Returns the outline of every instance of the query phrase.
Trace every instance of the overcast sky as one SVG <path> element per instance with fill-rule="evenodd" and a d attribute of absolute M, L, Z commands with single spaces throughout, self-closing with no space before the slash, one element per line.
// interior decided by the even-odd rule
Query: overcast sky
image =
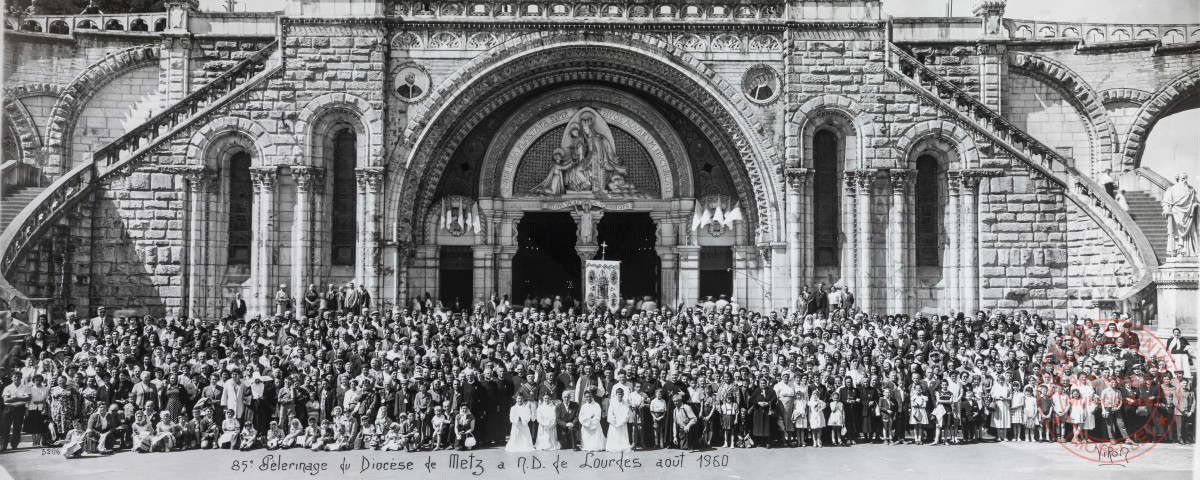
<path fill-rule="evenodd" d="M 1007 18 L 1075 22 L 1170 23 L 1200 23 L 1200 0 L 1152 0 L 1138 1 L 1092 0 L 1008 0 L 1006 14 Z M 1189 183 L 1200 186 L 1200 135 L 1196 135 L 1196 125 L 1200 125 L 1200 108 L 1171 116 L 1159 122 L 1152 131 L 1142 163 L 1171 179 L 1177 171 L 1186 171 L 1193 180 Z M 883 9 L 886 14 L 897 16 L 944 16 L 946 8 L 946 0 L 885 0 Z M 270 11 L 281 10 L 286 0 L 239 0 L 237 11 Z M 952 0 L 954 16 L 970 16 L 972 7 L 976 0 Z M 225 0 L 201 0 L 201 8 L 208 10 L 223 10 Z"/>

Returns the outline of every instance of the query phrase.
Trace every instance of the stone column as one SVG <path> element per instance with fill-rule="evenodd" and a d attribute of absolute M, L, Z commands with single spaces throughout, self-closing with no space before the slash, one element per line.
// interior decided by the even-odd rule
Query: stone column
<path fill-rule="evenodd" d="M 909 273 L 906 264 L 908 253 L 907 246 L 912 245 L 906 232 L 908 223 L 907 203 L 908 199 L 907 194 L 910 172 L 903 169 L 894 169 L 890 171 L 892 191 L 891 211 L 889 213 L 888 236 L 888 276 L 890 281 L 889 290 L 889 312 L 900 313 L 908 313 L 907 297 Z"/>
<path fill-rule="evenodd" d="M 789 280 L 788 299 L 789 305 L 793 304 L 798 297 L 805 279 L 803 273 L 804 261 L 803 257 L 804 237 L 804 218 L 802 202 L 807 184 L 806 179 L 807 170 L 799 168 L 788 168 L 786 172 L 787 183 L 786 198 L 786 223 L 787 233 L 786 238 L 789 269 Z"/>
<path fill-rule="evenodd" d="M 207 267 L 211 262 L 208 256 L 209 231 L 207 218 L 208 214 L 207 202 L 210 195 L 214 194 L 215 175 L 209 170 L 201 167 L 192 169 L 185 174 L 188 188 L 188 209 L 187 271 L 184 277 L 186 282 L 186 302 L 183 308 L 189 318 L 200 320 L 217 319 L 212 317 L 213 313 L 208 307 L 208 286 L 210 277 Z M 217 311 L 216 316 L 221 316 Z"/>
<path fill-rule="evenodd" d="M 495 251 L 492 245 L 472 245 L 473 267 L 472 276 L 474 288 L 470 301 L 471 305 L 482 296 L 482 300 L 488 300 L 491 294 L 495 292 L 495 286 L 493 282 Z"/>
<path fill-rule="evenodd" d="M 698 298 L 699 276 L 699 260 L 700 246 L 676 246 L 678 254 L 678 295 L 675 304 L 693 305 L 697 302 Z"/>
<path fill-rule="evenodd" d="M 659 299 L 661 307 L 669 307 L 673 309 L 677 307 L 679 303 L 679 284 L 678 280 L 679 270 L 677 262 L 677 258 L 676 247 L 657 246 L 656 250 L 660 258 L 661 264 L 661 299 Z"/>
<path fill-rule="evenodd" d="M 857 257 L 856 272 L 856 286 L 854 292 L 856 306 L 865 311 L 870 311 L 872 304 L 871 298 L 872 294 L 871 255 L 872 226 L 871 217 L 871 209 L 873 186 L 876 175 L 876 170 L 858 170 L 856 176 L 857 180 L 856 229 L 856 253 Z"/>
<path fill-rule="evenodd" d="M 857 211 L 856 206 L 858 198 L 857 192 L 856 171 L 846 171 L 843 178 L 845 191 L 844 200 L 841 210 L 841 235 L 846 240 L 840 243 L 840 284 L 857 292 L 857 278 L 855 273 L 857 236 L 856 221 Z"/>
<path fill-rule="evenodd" d="M 379 190 L 382 183 L 383 167 L 361 167 L 356 169 L 356 175 L 358 182 L 361 215 L 359 219 L 360 230 L 358 249 L 361 260 L 357 272 L 357 276 L 370 294 L 372 299 L 379 299 L 379 260 L 377 252 L 378 246 L 378 222 L 377 207 Z"/>
<path fill-rule="evenodd" d="M 291 173 L 296 185 L 296 196 L 292 229 L 292 251 L 293 255 L 291 277 L 293 296 L 299 299 L 305 295 L 308 284 L 315 282 L 310 268 L 313 263 L 312 238 L 313 223 L 312 206 L 312 190 L 315 168 L 306 166 L 292 166 Z"/>
<path fill-rule="evenodd" d="M 801 284 L 814 281 L 814 249 L 813 210 L 812 182 L 814 173 L 812 169 L 806 169 L 800 177 L 801 191 L 801 207 L 802 213 L 800 222 L 802 257 L 802 265 Z"/>
<path fill-rule="evenodd" d="M 657 229 L 655 249 L 660 259 L 660 293 L 661 298 L 657 299 L 661 306 L 675 308 L 678 304 L 678 287 L 676 255 L 674 247 L 678 244 L 678 237 L 677 228 L 680 224 L 669 212 L 653 211 L 650 216 L 656 225 Z"/>
<path fill-rule="evenodd" d="M 978 265 L 978 230 L 977 209 L 978 189 L 981 178 L 975 175 L 963 175 L 961 182 L 961 193 L 960 206 L 962 215 L 960 228 L 962 231 L 960 257 L 962 274 L 961 281 L 963 290 L 962 297 L 962 308 L 968 316 L 979 310 Z"/>
<path fill-rule="evenodd" d="M 424 298 L 424 294 L 428 292 L 432 295 L 437 294 L 439 267 L 439 258 L 438 245 L 414 245 L 415 252 L 412 266 L 408 270 L 412 277 L 408 282 L 409 291 L 407 297 L 411 299 L 418 297 Z"/>
<path fill-rule="evenodd" d="M 761 295 L 753 295 L 754 291 L 762 291 L 761 282 L 754 274 L 757 256 L 755 246 L 733 246 L 733 291 L 734 297 L 740 305 L 752 311 L 766 311 L 767 305 Z M 789 302 L 795 302 L 792 298 Z"/>
<path fill-rule="evenodd" d="M 947 307 L 957 310 L 961 310 L 961 300 L 959 258 L 961 248 L 959 219 L 960 205 L 961 178 L 958 172 L 950 172 L 948 182 L 949 196 L 945 214 L 946 218 L 945 226 L 948 240 L 948 244 L 945 250 L 945 264 L 942 270 L 943 274 L 945 298 L 942 299 Z"/>
<path fill-rule="evenodd" d="M 498 248 L 496 257 L 496 261 L 498 272 L 497 288 L 499 296 L 508 295 L 512 301 L 516 301 L 513 297 L 513 260 L 518 250 L 517 246 L 503 246 Z"/>
<path fill-rule="evenodd" d="M 251 176 L 255 192 L 254 210 L 252 216 L 254 220 L 253 237 L 251 252 L 251 278 L 254 291 L 248 306 L 255 312 L 268 316 L 273 314 L 273 269 L 277 262 L 278 251 L 275 239 L 276 221 L 274 190 L 278 175 L 278 168 L 274 166 L 251 167 Z"/>

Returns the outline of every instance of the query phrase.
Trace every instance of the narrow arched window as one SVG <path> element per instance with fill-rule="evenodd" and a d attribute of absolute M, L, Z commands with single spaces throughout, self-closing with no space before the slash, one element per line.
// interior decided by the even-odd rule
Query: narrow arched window
<path fill-rule="evenodd" d="M 357 211 L 357 189 L 356 170 L 357 140 L 355 132 L 349 128 L 334 135 L 332 152 L 332 173 L 331 260 L 334 265 L 353 265 L 355 261 L 355 254 L 358 224 Z"/>
<path fill-rule="evenodd" d="M 941 230 L 940 223 L 941 213 L 941 175 L 938 159 L 930 155 L 922 155 L 917 160 L 917 172 L 915 186 L 915 231 L 916 263 L 917 267 L 928 266 L 935 267 L 941 265 L 941 256 L 939 250 Z"/>
<path fill-rule="evenodd" d="M 229 163 L 229 207 L 227 264 L 232 265 L 249 265 L 250 257 L 253 224 L 252 219 L 253 189 L 250 171 L 251 159 L 249 154 L 245 152 L 239 152 L 232 156 Z"/>
<path fill-rule="evenodd" d="M 839 154 L 837 137 L 830 131 L 820 131 L 815 134 L 813 140 L 813 162 L 814 166 L 813 187 L 813 230 L 814 252 L 813 259 L 815 266 L 840 266 L 840 255 L 838 242 L 840 231 L 840 192 L 838 176 Z"/>

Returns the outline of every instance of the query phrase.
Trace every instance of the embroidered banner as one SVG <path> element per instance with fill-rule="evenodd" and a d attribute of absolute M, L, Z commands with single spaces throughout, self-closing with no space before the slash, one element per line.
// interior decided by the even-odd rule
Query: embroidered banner
<path fill-rule="evenodd" d="M 585 303 L 590 311 L 604 305 L 611 311 L 617 311 L 621 300 L 620 291 L 620 261 L 588 260 L 585 267 Z"/>

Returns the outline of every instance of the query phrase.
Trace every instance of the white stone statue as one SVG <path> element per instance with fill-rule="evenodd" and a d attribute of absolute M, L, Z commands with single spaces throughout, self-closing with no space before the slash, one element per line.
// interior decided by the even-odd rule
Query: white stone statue
<path fill-rule="evenodd" d="M 1165 191 L 1161 202 L 1163 215 L 1167 217 L 1168 231 L 1168 241 L 1167 250 L 1169 255 L 1173 256 L 1194 257 L 1200 255 L 1200 231 L 1196 224 L 1197 217 L 1200 213 L 1200 202 L 1197 198 L 1196 190 L 1187 183 L 1187 174 L 1181 173 L 1176 176 L 1176 183 Z"/>

